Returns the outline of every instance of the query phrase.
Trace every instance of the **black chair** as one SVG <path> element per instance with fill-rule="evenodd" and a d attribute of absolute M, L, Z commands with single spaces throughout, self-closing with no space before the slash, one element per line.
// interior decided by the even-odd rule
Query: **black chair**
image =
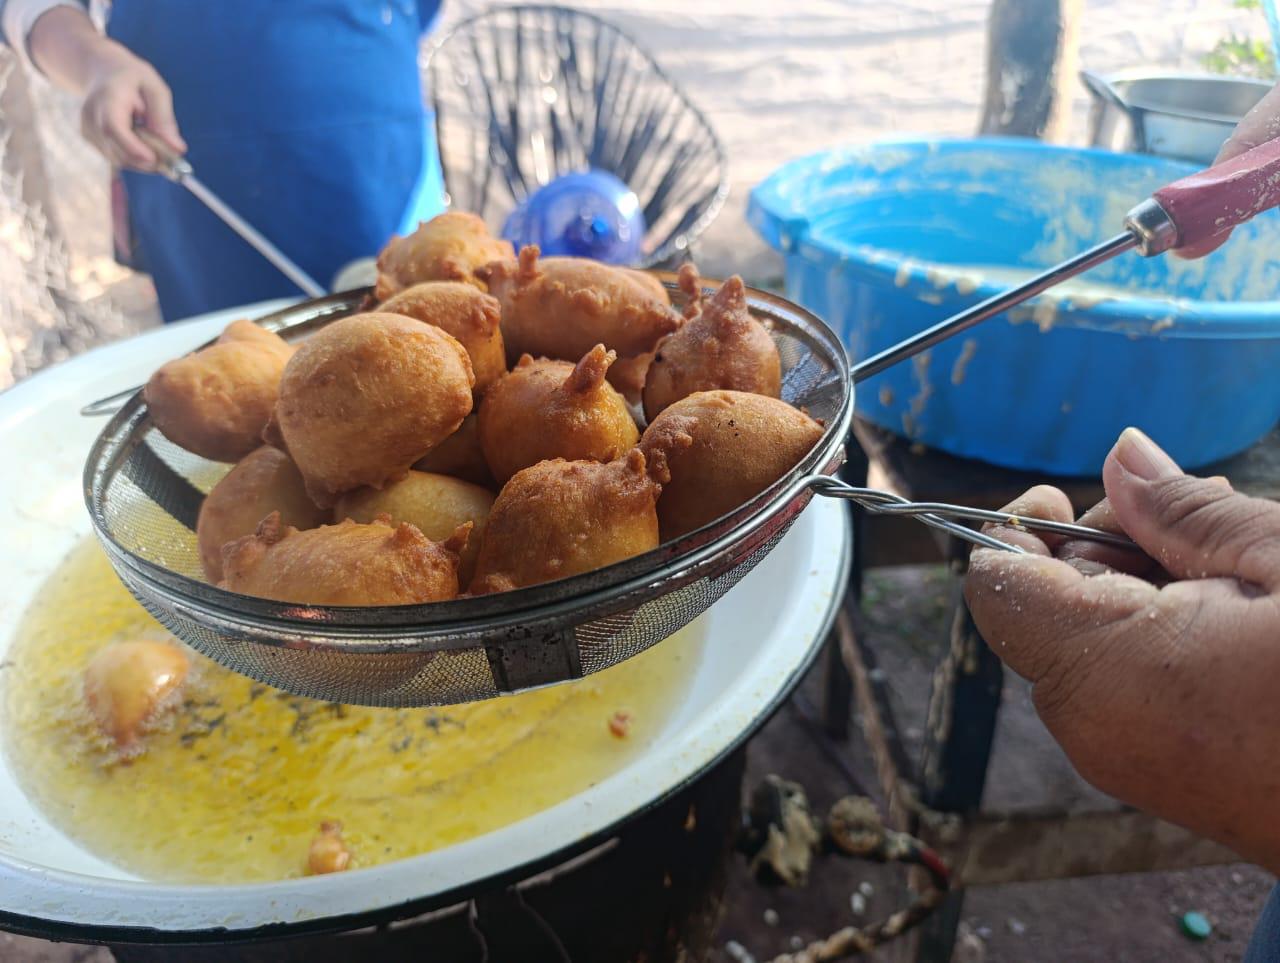
<path fill-rule="evenodd" d="M 608 171 L 627 183 L 639 198 L 647 227 L 641 266 L 673 265 L 685 259 L 692 243 L 716 217 L 729 191 L 724 147 L 702 113 L 647 53 L 622 31 L 591 14 L 559 6 L 523 5 L 493 9 L 464 21 L 431 45 L 427 55 L 429 86 L 435 109 L 443 173 L 451 206 L 480 214 L 495 231 L 517 203 L 560 174 L 591 169 Z"/>

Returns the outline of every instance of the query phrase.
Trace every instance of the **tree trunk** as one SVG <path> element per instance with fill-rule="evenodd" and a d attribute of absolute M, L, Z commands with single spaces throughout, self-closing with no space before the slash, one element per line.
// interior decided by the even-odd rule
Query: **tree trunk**
<path fill-rule="evenodd" d="M 993 0 L 988 25 L 987 87 L 980 130 L 982 134 L 1033 137 L 1054 141 L 1064 140 L 1068 134 L 1072 86 L 1076 81 L 1079 24 L 1083 0 Z"/>

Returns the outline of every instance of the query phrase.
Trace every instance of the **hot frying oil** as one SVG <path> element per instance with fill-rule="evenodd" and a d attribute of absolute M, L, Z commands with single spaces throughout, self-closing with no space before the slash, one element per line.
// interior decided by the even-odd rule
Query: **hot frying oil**
<path fill-rule="evenodd" d="M 146 737 L 143 754 L 123 762 L 99 733 L 84 706 L 81 693 L 84 668 L 95 652 L 115 641 L 166 635 L 121 586 L 97 544 L 88 540 L 75 550 L 41 589 L 18 629 L 5 678 L 5 734 L 10 761 L 26 791 L 52 822 L 91 851 L 142 877 L 165 881 L 248 882 L 303 875 L 308 847 L 323 820 L 339 820 L 355 867 L 375 865 L 457 843 L 540 811 L 589 787 L 618 769 L 658 735 L 671 708 L 685 692 L 701 648 L 689 629 L 632 660 L 579 682 L 465 706 L 409 710 L 350 707 L 295 697 L 236 675 L 196 654 L 177 708 Z M 631 717 L 624 737 L 609 722 L 619 710 Z"/>

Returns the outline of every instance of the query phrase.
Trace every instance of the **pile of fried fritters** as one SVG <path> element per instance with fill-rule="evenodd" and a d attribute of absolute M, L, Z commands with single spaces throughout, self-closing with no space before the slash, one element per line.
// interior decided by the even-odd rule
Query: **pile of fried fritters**
<path fill-rule="evenodd" d="M 820 424 L 780 399 L 781 367 L 777 348 L 767 329 L 749 313 L 742 279 L 732 276 L 707 301 L 693 265 L 680 269 L 683 314 L 675 310 L 664 286 L 647 273 L 577 258 L 541 257 L 535 245 L 515 252 L 473 215 L 451 211 L 390 242 L 378 259 L 378 281 L 365 311 L 334 322 L 296 346 L 246 320 L 232 323 L 214 344 L 159 368 L 144 390 L 151 417 L 166 438 L 199 456 L 236 464 L 207 495 L 196 533 L 202 564 L 209 580 L 233 592 L 291 603 L 350 606 L 415 604 L 509 590 L 579 574 L 643 553 L 702 527 L 747 502 L 798 463 L 823 434 Z"/>

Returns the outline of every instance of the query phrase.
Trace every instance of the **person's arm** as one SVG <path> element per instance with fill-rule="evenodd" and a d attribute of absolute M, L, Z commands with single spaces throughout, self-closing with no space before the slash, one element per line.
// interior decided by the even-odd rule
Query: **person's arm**
<path fill-rule="evenodd" d="M 133 132 L 136 125 L 144 126 L 179 154 L 186 150 L 174 116 L 171 91 L 153 67 L 118 43 L 101 35 L 81 8 L 57 4 L 39 15 L 33 22 L 25 39 L 26 52 L 34 65 L 58 86 L 84 97 L 81 119 L 82 134 L 114 164 L 148 170 L 155 168 L 156 154 Z"/>
<path fill-rule="evenodd" d="M 1280 604 L 1280 505 L 1234 493 L 1224 480 L 1188 477 L 1144 435 L 1130 428 L 1120 439 L 1103 467 L 1108 500 L 1081 519 L 1088 524 L 1126 532 L 1146 555 L 1097 545 L 1043 538 L 1005 528 L 993 531 L 1027 550 L 1025 556 L 980 549 L 973 553 L 965 592 L 975 619 L 994 652 L 1032 684 L 1036 711 L 1082 775 L 1100 789 L 1128 803 L 1221 842 L 1274 872 L 1280 871 Z M 1008 508 L 1014 514 L 1069 521 L 1073 513 L 1064 493 L 1042 485 Z"/>

